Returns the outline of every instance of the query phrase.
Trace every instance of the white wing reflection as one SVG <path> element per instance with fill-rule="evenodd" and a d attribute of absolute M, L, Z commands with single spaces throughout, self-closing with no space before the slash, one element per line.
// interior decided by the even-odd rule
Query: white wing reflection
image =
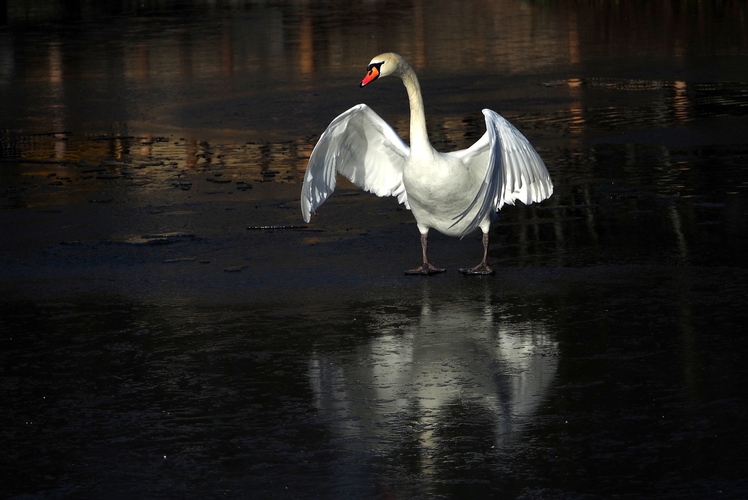
<path fill-rule="evenodd" d="M 443 429 L 458 423 L 482 427 L 480 431 L 490 443 L 489 447 L 504 445 L 539 404 L 555 376 L 558 360 L 558 346 L 541 319 L 525 317 L 511 306 L 492 303 L 488 284 L 474 296 L 432 300 L 429 293 L 430 284 L 424 284 L 420 307 L 416 304 L 408 312 L 407 307 L 382 306 L 381 310 L 368 310 L 372 317 L 373 337 L 341 353 L 330 354 L 316 351 L 309 363 L 309 375 L 319 415 L 345 447 L 357 453 L 370 447 L 378 454 L 385 453 L 409 443 L 425 467 L 442 444 Z M 460 411 L 467 407 L 471 415 L 480 415 L 476 422 L 468 422 L 472 417 Z"/>

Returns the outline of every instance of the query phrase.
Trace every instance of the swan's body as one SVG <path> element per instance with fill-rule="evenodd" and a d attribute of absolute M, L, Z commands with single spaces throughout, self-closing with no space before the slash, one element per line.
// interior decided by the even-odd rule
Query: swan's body
<path fill-rule="evenodd" d="M 410 104 L 410 148 L 406 145 L 389 125 L 365 104 L 355 106 L 335 118 L 321 136 L 310 157 L 301 193 L 301 209 L 305 221 L 309 222 L 311 215 L 335 189 L 337 173 L 341 173 L 358 186 L 379 196 L 394 196 L 413 212 L 421 236 L 423 263 L 421 267 L 405 272 L 411 274 L 429 274 L 445 271 L 429 263 L 427 255 L 428 231 L 433 228 L 446 235 L 463 237 L 479 227 L 483 233 L 484 254 L 481 263 L 474 268 L 460 270 L 469 274 L 489 274 L 493 272 L 487 263 L 488 233 L 497 211 L 506 203 L 511 204 L 518 200 L 526 204 L 547 199 L 553 193 L 553 186 L 543 161 L 524 136 L 505 119 L 491 110 L 484 109 L 487 132 L 469 149 L 446 153 L 437 152 L 429 143 L 420 87 L 414 70 L 400 55 L 386 52 L 372 59 L 365 78 L 361 83 L 362 87 L 381 76 L 395 75 L 400 77 L 407 90 Z"/>

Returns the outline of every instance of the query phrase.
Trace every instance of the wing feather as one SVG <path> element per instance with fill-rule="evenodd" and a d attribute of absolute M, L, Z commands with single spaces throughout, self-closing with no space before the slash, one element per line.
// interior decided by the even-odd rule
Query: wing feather
<path fill-rule="evenodd" d="M 407 197 L 402 180 L 404 167 L 409 156 L 409 148 L 389 125 L 377 114 L 365 104 L 359 104 L 346 111 L 334 119 L 321 136 L 311 155 L 305 175 L 301 195 L 301 209 L 304 220 L 309 223 L 311 215 L 334 191 L 336 184 L 336 176 L 339 172 L 356 185 L 379 196 L 397 196 L 399 202 L 405 204 L 408 209 Z"/>
<path fill-rule="evenodd" d="M 487 131 L 476 144 L 464 152 L 463 161 L 471 168 L 484 169 L 484 176 L 477 193 L 467 209 L 455 217 L 454 225 L 463 220 L 477 205 L 478 207 L 471 222 L 461 234 L 465 236 L 476 228 L 490 212 L 500 210 L 504 204 L 513 204 L 518 200 L 526 204 L 543 201 L 553 194 L 553 185 L 546 167 L 538 153 L 520 131 L 498 113 L 488 109 L 483 109 Z"/>

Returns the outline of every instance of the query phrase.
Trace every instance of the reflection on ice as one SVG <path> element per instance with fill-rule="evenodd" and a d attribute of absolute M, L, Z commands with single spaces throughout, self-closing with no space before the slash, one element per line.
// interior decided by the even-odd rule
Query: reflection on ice
<path fill-rule="evenodd" d="M 528 318 L 514 312 L 511 305 L 499 303 L 490 293 L 487 281 L 477 297 L 461 296 L 432 300 L 429 293 L 430 283 L 423 283 L 421 302 L 413 307 L 387 311 L 387 307 L 371 310 L 373 330 L 369 339 L 352 349 L 342 352 L 323 352 L 318 349 L 309 361 L 309 375 L 319 415 L 350 453 L 372 453 L 383 457 L 405 445 L 424 470 L 432 469 L 435 463 L 449 461 L 447 454 L 453 444 L 476 434 L 480 444 L 473 449 L 496 449 L 507 443 L 517 432 L 527 417 L 536 409 L 555 376 L 558 359 L 558 346 L 542 318 Z"/>

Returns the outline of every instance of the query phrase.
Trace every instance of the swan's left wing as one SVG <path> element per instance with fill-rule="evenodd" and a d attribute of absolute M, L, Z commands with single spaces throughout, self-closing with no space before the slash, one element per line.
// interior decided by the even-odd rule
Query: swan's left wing
<path fill-rule="evenodd" d="M 346 111 L 334 119 L 320 137 L 310 157 L 301 192 L 301 209 L 304 220 L 308 223 L 312 214 L 334 191 L 337 173 L 344 175 L 356 185 L 379 196 L 397 196 L 400 203 L 404 203 L 408 207 L 406 193 L 402 181 L 403 170 L 409 154 L 409 148 L 389 125 L 377 114 L 365 104 L 359 104 Z"/>
<path fill-rule="evenodd" d="M 469 207 L 455 218 L 455 225 L 462 220 L 478 205 L 478 209 L 472 221 L 463 232 L 462 237 L 474 230 L 491 211 L 498 211 L 505 203 L 512 205 L 518 200 L 526 204 L 545 200 L 553 194 L 553 186 L 549 174 L 540 156 L 523 134 L 504 118 L 492 110 L 484 109 L 487 132 L 476 144 L 462 153 L 462 161 L 471 168 L 482 168 L 481 163 L 486 162 L 483 180 L 477 193 Z"/>

